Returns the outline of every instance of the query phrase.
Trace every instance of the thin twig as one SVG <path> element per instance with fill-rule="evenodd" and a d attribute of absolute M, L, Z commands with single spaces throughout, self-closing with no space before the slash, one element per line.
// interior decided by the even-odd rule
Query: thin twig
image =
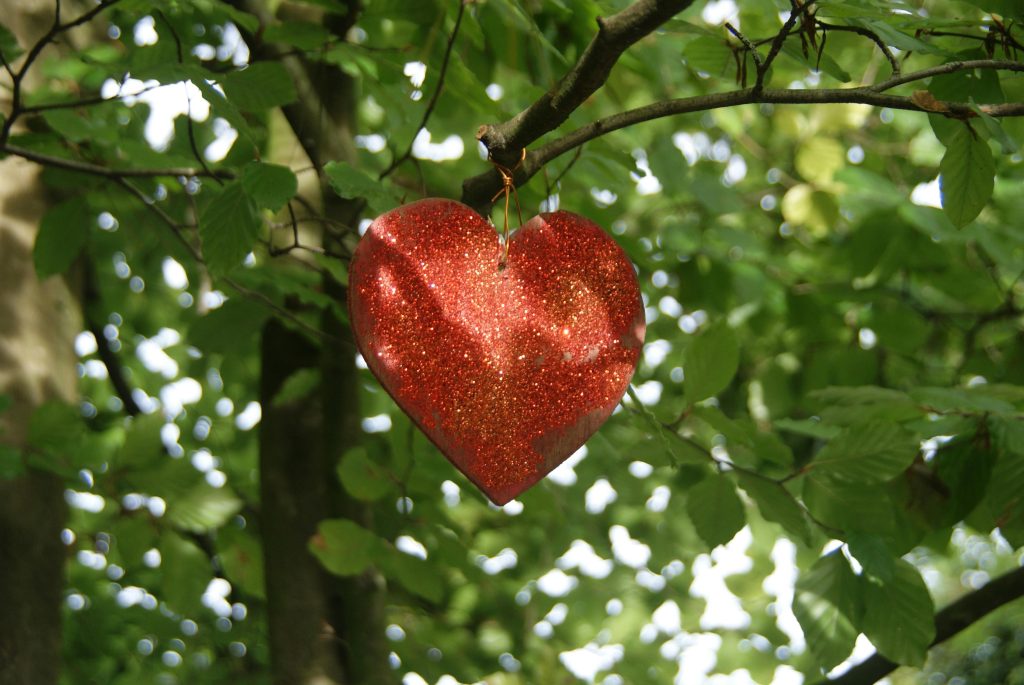
<path fill-rule="evenodd" d="M 130 178 L 147 178 L 168 176 L 179 177 L 210 177 L 224 179 L 231 179 L 236 176 L 231 171 L 210 171 L 198 168 L 176 167 L 161 169 L 142 168 L 138 169 L 126 168 L 110 168 L 86 162 L 54 156 L 9 144 L 0 145 L 0 152 L 29 160 L 45 166 L 83 173 L 111 179 Z"/>
<path fill-rule="evenodd" d="M 899 77 L 901 70 L 898 62 L 886 43 L 872 30 L 858 26 L 851 26 L 832 24 L 816 20 L 818 26 L 827 31 L 838 31 L 851 32 L 871 39 L 878 47 L 886 58 L 890 65 L 894 77 Z"/>
<path fill-rule="evenodd" d="M 209 167 L 205 159 L 199 150 L 196 142 L 194 122 L 192 116 L 192 100 L 188 87 L 191 83 L 187 81 L 183 83 L 186 102 L 186 127 L 189 144 L 193 156 L 203 169 L 220 185 L 224 185 L 223 181 L 218 178 Z M 178 65 L 184 64 L 184 57 L 181 39 L 172 23 L 167 18 L 163 11 L 158 9 L 156 12 L 170 32 L 175 44 Z"/>
<path fill-rule="evenodd" d="M 297 326 L 319 338 L 350 345 L 350 342 L 326 332 L 308 323 L 286 309 L 280 306 L 265 294 L 242 285 L 228 276 L 221 276 L 220 280 L 245 297 L 263 304 L 280 317 L 293 323 Z M 149 199 L 139 189 L 123 178 L 114 178 L 114 182 L 127 190 L 152 212 L 171 230 L 172 234 L 186 249 L 199 265 L 206 264 L 199 250 L 187 240 L 182 231 L 181 226 L 160 207 Z"/>
<path fill-rule="evenodd" d="M 382 180 L 392 173 L 403 163 L 412 157 L 413 148 L 415 140 L 421 131 L 425 129 L 429 119 L 435 108 L 444 86 L 450 60 L 466 7 L 473 0 L 460 0 L 454 26 L 447 43 L 440 70 L 437 85 L 405 152 L 400 156 L 396 157 L 386 169 L 380 173 L 378 179 Z"/>
<path fill-rule="evenodd" d="M 768 71 L 781 49 L 790 32 L 798 19 L 816 0 L 809 0 L 801 6 L 798 0 L 791 0 L 792 10 L 782 28 L 772 40 L 768 53 L 757 69 L 757 74 L 754 88 L 754 92 L 761 92 L 764 86 L 764 82 Z"/>
<path fill-rule="evenodd" d="M 54 20 L 48 31 L 40 37 L 27 53 L 21 67 L 17 71 L 13 71 L 13 65 L 5 64 L 12 79 L 12 87 L 11 110 L 0 131 L 0 147 L 6 144 L 15 123 L 22 113 L 22 84 L 28 72 L 41 53 L 44 48 L 62 33 L 86 23 L 106 9 L 118 3 L 121 0 L 108 0 L 102 2 L 72 21 L 62 24 L 60 20 L 60 0 L 55 0 L 55 9 Z"/>
<path fill-rule="evenodd" d="M 85 258 L 83 267 L 84 277 L 82 308 L 83 318 L 87 328 L 93 335 L 96 341 L 98 355 L 106 368 L 111 385 L 115 393 L 122 403 L 125 413 L 131 416 L 139 415 L 141 410 L 134 398 L 121 361 L 103 332 L 103 326 L 96 316 L 96 309 L 102 302 L 94 266 L 91 259 Z"/>
<path fill-rule="evenodd" d="M 121 93 L 120 89 L 124 87 L 123 82 L 117 94 L 110 97 L 105 97 L 101 95 L 76 100 L 47 103 L 21 107 L 21 115 L 35 114 L 47 111 L 63 109 L 76 109 L 108 103 L 117 102 L 125 98 L 136 97 L 152 90 L 165 86 L 166 84 L 158 83 L 145 87 L 134 93 Z"/>
<path fill-rule="evenodd" d="M 744 35 L 730 23 L 726 21 L 725 27 L 731 34 L 741 41 L 744 47 L 751 55 L 754 61 L 756 69 L 760 72 L 762 65 L 762 59 L 756 48 L 745 35 Z"/>

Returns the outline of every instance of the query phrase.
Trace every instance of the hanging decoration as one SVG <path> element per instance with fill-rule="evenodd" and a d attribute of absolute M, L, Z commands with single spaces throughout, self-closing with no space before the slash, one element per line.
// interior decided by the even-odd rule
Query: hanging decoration
<path fill-rule="evenodd" d="M 584 217 L 565 211 L 539 214 L 508 238 L 508 194 L 514 192 L 510 170 L 498 167 L 505 179 L 506 209 L 505 239 L 472 208 L 447 199 L 425 199 L 393 209 L 372 222 L 354 253 L 349 274 L 349 306 L 354 338 L 369 368 L 400 407 L 459 470 L 500 506 L 533 485 L 579 448 L 611 414 L 628 386 L 641 352 L 645 330 L 644 311 L 634 268 L 625 253 L 601 228 Z"/>

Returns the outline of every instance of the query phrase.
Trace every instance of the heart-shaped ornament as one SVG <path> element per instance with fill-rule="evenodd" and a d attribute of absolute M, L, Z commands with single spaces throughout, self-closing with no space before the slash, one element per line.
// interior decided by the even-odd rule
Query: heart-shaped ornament
<path fill-rule="evenodd" d="M 602 229 L 584 217 L 564 211 L 536 215 L 512 236 L 506 251 L 495 229 L 471 208 L 451 200 L 426 199 L 394 209 L 373 221 L 355 251 L 349 271 L 349 309 L 355 340 L 368 366 L 389 394 L 451 462 L 497 504 L 504 504 L 537 482 L 580 447 L 610 415 L 626 389 L 638 361 L 645 332 L 644 312 L 637 277 L 627 255 Z"/>

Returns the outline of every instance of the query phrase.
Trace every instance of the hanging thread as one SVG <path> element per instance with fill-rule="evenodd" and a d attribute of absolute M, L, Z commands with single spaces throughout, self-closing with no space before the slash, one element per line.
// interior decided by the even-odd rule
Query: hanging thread
<path fill-rule="evenodd" d="M 511 169 L 495 161 L 489 152 L 488 159 L 501 176 L 503 186 L 491 199 L 492 204 L 500 196 L 504 193 L 505 199 L 503 235 L 503 255 L 499 264 L 499 270 L 504 269 L 507 265 L 509 250 L 510 233 L 509 226 L 509 216 L 510 200 L 514 196 L 518 215 L 520 228 L 523 223 L 522 213 L 517 191 L 514 181 L 514 174 L 526 159 L 526 149 L 523 148 L 518 162 Z"/>

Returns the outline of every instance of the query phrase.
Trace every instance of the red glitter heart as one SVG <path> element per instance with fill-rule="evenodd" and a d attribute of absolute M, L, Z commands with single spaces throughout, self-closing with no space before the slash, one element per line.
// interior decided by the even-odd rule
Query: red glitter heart
<path fill-rule="evenodd" d="M 507 265 L 502 269 L 503 248 L 496 230 L 471 208 L 451 200 L 426 199 L 392 210 L 373 221 L 356 249 L 349 272 L 349 309 L 356 342 L 369 368 L 393 398 L 451 462 L 497 504 L 504 504 L 537 482 L 581 446 L 610 415 L 626 389 L 638 361 L 645 332 L 644 312 L 636 275 L 626 254 L 604 231 L 584 217 L 562 211 L 535 216 L 513 235 L 508 248 Z"/>

